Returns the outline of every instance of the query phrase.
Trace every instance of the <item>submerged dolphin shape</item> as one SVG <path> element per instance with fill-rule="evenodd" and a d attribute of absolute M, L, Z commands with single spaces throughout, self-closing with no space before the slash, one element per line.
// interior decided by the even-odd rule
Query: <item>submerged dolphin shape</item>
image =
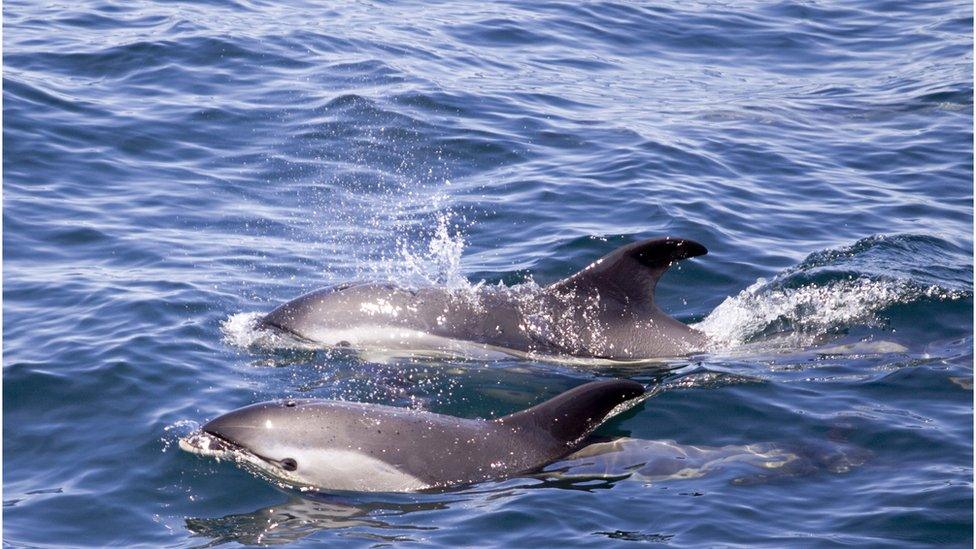
<path fill-rule="evenodd" d="M 586 445 L 586 436 L 645 392 L 642 384 L 624 379 L 588 382 L 527 410 L 493 420 L 468 419 L 380 405 L 317 399 L 275 401 L 256 404 L 227 413 L 203 425 L 201 432 L 181 439 L 180 447 L 190 452 L 233 461 L 291 487 L 322 490 L 406 492 L 474 483 L 536 471 Z"/>
<path fill-rule="evenodd" d="M 482 286 L 459 290 L 433 287 L 410 289 L 379 283 L 345 284 L 315 291 L 280 306 L 260 320 L 260 327 L 277 329 L 313 343 L 330 347 L 350 347 L 361 350 L 467 352 L 473 348 L 521 356 L 577 357 L 587 359 L 638 360 L 682 355 L 701 350 L 706 344 L 706 335 L 668 316 L 654 303 L 654 290 L 658 280 L 669 267 L 680 260 L 706 254 L 706 248 L 695 241 L 677 238 L 662 238 L 639 241 L 619 248 L 573 275 L 544 288 L 529 286 Z"/>

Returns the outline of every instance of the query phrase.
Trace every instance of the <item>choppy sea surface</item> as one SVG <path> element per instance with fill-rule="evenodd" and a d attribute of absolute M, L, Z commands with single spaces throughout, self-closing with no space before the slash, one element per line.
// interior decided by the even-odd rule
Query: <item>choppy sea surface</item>
<path fill-rule="evenodd" d="M 642 541 L 677 546 L 971 546 L 973 539 L 973 15 L 971 2 L 862 1 L 678 2 L 385 2 L 145 1 L 11 2 L 3 5 L 3 542 L 9 546 L 198 546 L 246 544 L 401 546 L 631 546 Z M 306 291 L 349 280 L 390 280 L 406 285 L 544 284 L 566 276 L 621 244 L 664 234 L 699 240 L 710 252 L 671 270 L 657 287 L 658 302 L 671 314 L 706 331 L 717 344 L 709 352 L 647 366 L 586 367 L 527 360 L 406 359 L 262 347 L 253 333 L 254 316 Z M 443 492 L 407 495 L 307 494 L 284 491 L 234 467 L 181 452 L 174 442 L 217 414 L 257 401 L 288 396 L 339 398 L 398 405 L 468 417 L 487 417 L 522 409 L 590 379 L 624 376 L 645 383 L 655 396 L 600 428 L 599 435 L 624 438 L 613 452 L 551 467 L 549 473 Z"/>

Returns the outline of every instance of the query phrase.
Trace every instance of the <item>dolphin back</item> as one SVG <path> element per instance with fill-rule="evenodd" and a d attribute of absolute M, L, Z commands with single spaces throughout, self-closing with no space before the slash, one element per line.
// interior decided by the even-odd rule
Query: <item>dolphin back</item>
<path fill-rule="evenodd" d="M 617 379 L 590 382 L 565 392 L 547 401 L 526 410 L 509 415 L 494 421 L 508 427 L 515 427 L 531 431 L 543 431 L 559 442 L 571 446 L 576 446 L 588 435 L 611 417 L 611 412 L 618 406 L 644 394 L 645 390 L 643 385 L 634 381 Z"/>

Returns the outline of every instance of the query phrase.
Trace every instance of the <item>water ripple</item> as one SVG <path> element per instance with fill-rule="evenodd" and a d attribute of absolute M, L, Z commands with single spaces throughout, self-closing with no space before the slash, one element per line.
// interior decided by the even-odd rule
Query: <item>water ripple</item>
<path fill-rule="evenodd" d="M 620 3 L 277 3 L 260 1 L 31 3 L 17 0 L 4 7 L 4 542 L 11 545 L 188 545 L 234 541 L 245 543 L 421 542 L 427 545 L 589 545 L 598 540 L 654 541 L 673 545 L 972 544 L 972 211 L 973 137 L 972 6 L 961 2 Z M 649 386 L 655 396 L 601 429 L 600 435 L 643 440 L 629 465 L 671 462 L 655 440 L 732 457 L 759 443 L 802 450 L 798 474 L 766 476 L 722 460 L 678 479 L 626 474 L 570 479 L 515 479 L 461 491 L 378 501 L 345 495 L 315 499 L 283 494 L 242 472 L 169 450 L 174 434 L 239 405 L 292 395 L 363 400 L 475 417 L 509 413 L 595 377 L 630 376 Z M 699 323 L 722 343 L 709 352 L 651 367 L 586 368 L 529 361 L 389 360 L 265 344 L 248 320 L 302 291 L 353 279 L 385 279 L 407 284 L 543 284 L 565 277 L 621 244 L 664 233 L 700 240 L 710 253 L 673 269 L 660 281 L 657 303 L 680 320 Z"/>

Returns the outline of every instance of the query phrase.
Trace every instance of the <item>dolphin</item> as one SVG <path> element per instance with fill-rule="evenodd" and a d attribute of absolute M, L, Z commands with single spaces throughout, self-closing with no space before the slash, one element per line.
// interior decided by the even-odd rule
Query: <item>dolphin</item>
<path fill-rule="evenodd" d="M 318 399 L 284 400 L 254 404 L 222 415 L 203 425 L 200 432 L 180 439 L 180 447 L 189 452 L 233 461 L 281 485 L 302 489 L 371 492 L 410 492 L 477 483 L 532 472 L 583 447 L 588 436 L 606 420 L 634 404 L 644 392 L 643 384 L 627 380 L 607 380 L 588 382 L 529 409 L 493 420 L 468 419 L 382 405 Z"/>
<path fill-rule="evenodd" d="M 411 289 L 383 283 L 347 283 L 314 291 L 281 305 L 259 320 L 259 327 L 285 333 L 318 346 L 385 351 L 426 351 L 492 357 L 499 353 L 518 356 L 631 361 L 684 355 L 704 349 L 707 336 L 667 315 L 654 302 L 654 289 L 659 279 L 670 266 L 681 260 L 706 254 L 705 246 L 690 240 L 670 237 L 644 240 L 620 247 L 573 275 L 548 286 L 523 285 L 511 287 L 483 285 L 455 290 L 438 287 Z"/>

